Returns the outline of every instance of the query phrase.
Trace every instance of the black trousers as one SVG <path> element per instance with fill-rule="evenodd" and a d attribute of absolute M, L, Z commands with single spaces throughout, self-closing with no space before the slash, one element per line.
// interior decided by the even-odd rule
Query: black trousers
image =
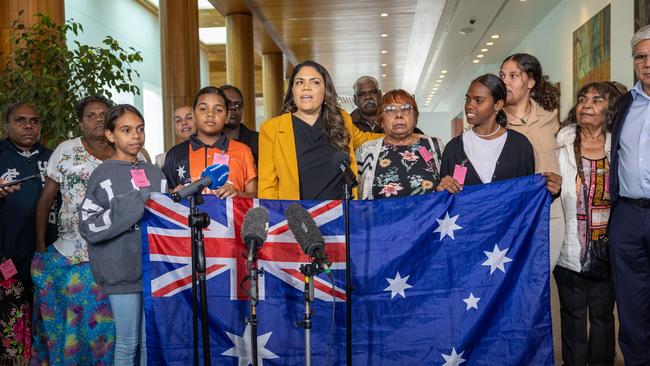
<path fill-rule="evenodd" d="M 620 326 L 619 342 L 626 366 L 645 366 L 650 365 L 650 208 L 643 208 L 632 203 L 618 200 L 611 214 L 609 230 L 610 257 L 612 268 Z"/>
<path fill-rule="evenodd" d="M 615 356 L 614 292 L 612 280 L 596 280 L 585 277 L 575 272 L 556 265 L 554 275 L 558 289 L 561 311 L 561 322 L 562 356 L 564 365 L 570 366 L 603 365 L 613 365 Z"/>

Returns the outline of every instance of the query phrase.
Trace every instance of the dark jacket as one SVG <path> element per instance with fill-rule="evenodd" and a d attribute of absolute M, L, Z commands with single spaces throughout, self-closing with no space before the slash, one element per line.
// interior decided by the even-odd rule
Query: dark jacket
<path fill-rule="evenodd" d="M 259 132 L 247 128 L 244 124 L 240 124 L 239 138 L 236 140 L 248 146 L 252 153 L 257 166 L 258 161 L 259 141 Z"/>
<path fill-rule="evenodd" d="M 502 151 L 497 161 L 493 177 L 491 182 L 534 174 L 535 170 L 535 165 L 534 154 L 532 146 L 528 140 L 524 135 L 512 130 L 508 129 L 506 140 Z M 468 169 L 465 177 L 464 186 L 470 185 L 483 184 L 478 174 L 472 164 L 467 157 L 463 147 L 462 134 L 451 140 L 446 146 L 442 155 L 441 172 L 441 177 L 449 176 L 453 176 L 455 165 L 465 165 Z"/>
<path fill-rule="evenodd" d="M 22 152 L 6 138 L 0 142 L 0 178 L 10 181 L 21 179 L 35 174 L 40 177 L 21 183 L 21 188 L 0 200 L 0 258 L 11 258 L 18 271 L 18 279 L 29 280 L 30 276 L 30 266 L 36 245 L 35 220 L 36 205 L 42 190 L 46 173 L 47 163 L 53 151 L 38 143 L 27 153 Z M 59 199 L 57 198 L 53 204 L 47 230 L 46 243 L 52 243 L 57 237 L 56 215 Z"/>
<path fill-rule="evenodd" d="M 364 132 L 384 133 L 383 129 L 379 124 L 375 125 L 374 129 L 365 121 L 361 117 L 358 109 L 356 109 L 350 113 L 350 116 L 354 125 L 360 130 Z M 417 127 L 414 127 L 414 133 L 424 135 L 424 132 Z"/>
<path fill-rule="evenodd" d="M 613 209 L 619 194 L 618 168 L 619 162 L 618 152 L 621 133 L 628 112 L 633 102 L 634 101 L 630 90 L 618 99 L 615 110 L 614 121 L 611 134 L 612 138 L 611 143 L 611 155 L 609 179 L 609 187 L 611 204 L 611 208 Z"/>

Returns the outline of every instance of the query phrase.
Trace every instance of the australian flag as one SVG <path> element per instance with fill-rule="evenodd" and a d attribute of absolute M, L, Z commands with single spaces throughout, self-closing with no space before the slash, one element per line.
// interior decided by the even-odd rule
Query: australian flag
<path fill-rule="evenodd" d="M 352 345 L 353 363 L 364 365 L 553 365 L 553 355 L 549 285 L 549 214 L 550 200 L 543 177 L 538 175 L 467 188 L 458 194 L 437 193 L 406 198 L 350 202 L 352 293 Z M 304 317 L 304 277 L 299 270 L 300 265 L 308 262 L 288 227 L 284 213 L 291 201 L 236 199 L 221 200 L 206 195 L 206 203 L 199 208 L 211 216 L 211 225 L 203 231 L 205 238 L 211 355 L 213 364 L 246 366 L 252 364 L 248 300 L 240 284 L 247 274 L 245 252 L 240 233 L 244 215 L 249 208 L 262 205 L 269 210 L 269 230 L 267 240 L 258 255 L 259 267 L 265 271 L 259 282 L 257 345 L 259 365 L 304 365 L 305 331 L 296 324 Z M 192 338 L 190 243 L 186 206 L 172 202 L 167 196 L 159 195 L 149 201 L 142 221 L 143 239 L 143 283 L 149 365 L 191 365 L 193 356 Z M 346 346 L 344 213 L 341 201 L 302 201 L 322 231 L 334 274 L 333 284 L 325 275 L 316 278 L 311 337 L 312 364 L 317 365 L 345 365 Z"/>

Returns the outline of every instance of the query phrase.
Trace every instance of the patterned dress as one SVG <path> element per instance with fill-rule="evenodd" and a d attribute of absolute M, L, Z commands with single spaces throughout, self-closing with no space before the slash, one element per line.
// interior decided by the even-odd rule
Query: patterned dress
<path fill-rule="evenodd" d="M 582 157 L 583 174 L 585 179 L 584 184 L 580 184 L 579 177 L 577 187 L 577 206 L 578 234 L 581 246 L 581 262 L 584 263 L 587 253 L 588 238 L 596 240 L 600 237 L 607 235 L 607 226 L 610 210 L 610 195 L 608 190 L 609 182 L 609 163 L 607 158 L 593 160 Z"/>
<path fill-rule="evenodd" d="M 372 190 L 374 198 L 381 198 L 409 196 L 434 192 L 440 178 L 433 156 L 435 156 L 428 144 L 427 139 L 420 139 L 413 144 L 404 146 L 393 145 L 384 141 L 379 153 Z"/>
<path fill-rule="evenodd" d="M 53 153 L 48 164 L 48 176 L 60 185 L 62 204 L 58 217 L 59 229 L 59 237 L 46 253 L 36 253 L 32 265 L 32 277 L 34 284 L 34 297 L 32 365 L 111 365 L 113 361 L 115 334 L 114 324 L 108 298 L 94 281 L 88 260 L 87 245 L 78 232 L 80 205 L 84 197 L 89 176 L 101 162 L 89 154 L 82 145 L 80 137 L 60 144 Z"/>

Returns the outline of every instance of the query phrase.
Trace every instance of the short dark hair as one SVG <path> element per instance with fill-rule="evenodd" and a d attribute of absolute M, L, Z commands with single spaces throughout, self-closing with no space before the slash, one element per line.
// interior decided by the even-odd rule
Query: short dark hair
<path fill-rule="evenodd" d="M 228 84 L 225 84 L 221 86 L 218 88 L 225 92 L 227 90 L 233 90 L 239 95 L 242 100 L 242 105 L 243 103 L 243 95 L 240 90 L 236 87 L 232 85 Z"/>
<path fill-rule="evenodd" d="M 192 109 L 194 110 L 196 107 L 200 96 L 206 94 L 215 94 L 220 96 L 223 98 L 225 105 L 227 111 L 230 107 L 230 103 L 223 90 L 217 87 L 212 86 L 208 86 L 203 88 L 197 93 L 197 94 L 194 99 Z"/>
<path fill-rule="evenodd" d="M 106 98 L 102 96 L 98 95 L 90 95 L 92 96 L 87 96 L 82 99 L 76 104 L 75 109 L 76 114 L 79 122 L 83 119 L 83 115 L 84 111 L 88 104 L 95 102 L 103 103 L 109 108 L 113 107 L 113 102 Z"/>
<path fill-rule="evenodd" d="M 10 104 L 6 107 L 4 115 L 5 123 L 6 124 L 10 123 L 9 122 L 10 117 L 14 112 L 17 108 L 24 106 L 29 106 L 33 108 L 38 112 L 34 104 L 28 102 L 22 101 L 21 101 L 14 103 Z"/>
<path fill-rule="evenodd" d="M 121 104 L 113 106 L 109 109 L 106 115 L 105 119 L 104 126 L 106 130 L 114 131 L 116 125 L 116 121 L 126 113 L 129 112 L 133 113 L 140 119 L 144 122 L 144 118 L 138 109 L 133 106 L 129 104 Z"/>

